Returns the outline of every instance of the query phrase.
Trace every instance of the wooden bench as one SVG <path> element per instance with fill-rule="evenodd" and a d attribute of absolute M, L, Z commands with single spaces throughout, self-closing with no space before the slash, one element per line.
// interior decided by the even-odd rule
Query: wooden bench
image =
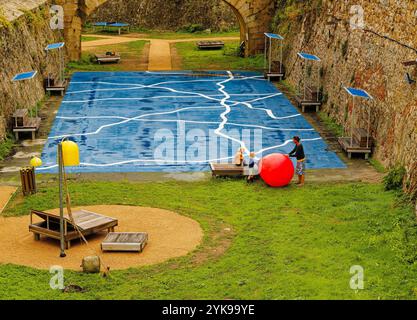
<path fill-rule="evenodd" d="M 352 139 L 349 137 L 342 137 L 338 139 L 338 141 L 343 150 L 348 153 L 348 158 L 350 159 L 352 158 L 352 154 L 365 154 L 365 159 L 367 160 L 372 152 L 372 147 L 362 147 L 354 138 L 352 144 Z"/>
<path fill-rule="evenodd" d="M 353 130 L 353 137 L 355 142 L 362 148 L 369 148 L 373 146 L 373 140 L 371 136 L 369 136 L 366 130 L 361 128 L 357 128 Z"/>
<path fill-rule="evenodd" d="M 212 172 L 212 176 L 217 177 L 241 176 L 245 175 L 244 174 L 244 167 L 242 166 L 238 166 L 234 164 L 228 163 L 219 164 L 215 163 L 210 163 L 210 167 Z"/>
<path fill-rule="evenodd" d="M 142 252 L 148 241 L 148 234 L 144 233 L 126 232 L 120 233 L 110 232 L 102 242 L 101 247 L 102 251 L 111 251 L 116 252 L 114 251 L 125 252 Z"/>
<path fill-rule="evenodd" d="M 199 41 L 201 42 L 197 42 L 197 45 L 200 50 L 208 49 L 209 50 L 219 50 L 224 48 L 225 44 L 223 41 Z"/>
<path fill-rule="evenodd" d="M 39 129 L 41 122 L 41 118 L 37 117 L 36 118 L 32 118 L 28 116 L 28 110 L 26 109 L 19 109 L 14 112 L 13 116 L 12 116 L 14 120 L 13 127 L 13 131 L 15 134 L 16 140 L 19 140 L 19 133 L 22 132 L 31 132 L 32 136 L 32 140 L 34 140 L 36 136 L 36 133 Z"/>
<path fill-rule="evenodd" d="M 304 95 L 299 95 L 295 98 L 297 102 L 299 107 L 301 107 L 303 113 L 305 112 L 307 107 L 308 108 L 315 107 L 315 111 L 319 113 L 320 107 L 322 104 L 320 95 L 320 91 L 315 87 L 307 86 L 305 91 L 305 98 Z"/>
<path fill-rule="evenodd" d="M 268 70 L 270 69 L 265 70 L 264 75 L 265 78 L 269 80 L 274 79 L 278 79 L 280 80 L 284 78 L 285 76 L 285 68 L 283 64 L 282 66 L 280 61 L 273 61 L 271 65 L 271 71 Z"/>
<path fill-rule="evenodd" d="M 45 91 L 48 92 L 58 92 L 63 96 L 68 84 L 68 83 L 66 80 L 62 81 L 56 81 L 53 79 L 45 79 Z"/>
<path fill-rule="evenodd" d="M 96 54 L 95 57 L 96 61 L 98 64 L 105 63 L 119 63 L 121 59 L 121 57 L 119 54 L 115 53 L 116 54 Z"/>
<path fill-rule="evenodd" d="M 72 213 L 74 219 L 75 227 L 68 215 L 64 215 L 64 240 L 66 245 L 66 249 L 69 249 L 71 241 L 82 237 L 76 229 L 77 227 L 84 237 L 85 236 L 98 233 L 105 230 L 108 232 L 114 232 L 114 228 L 118 225 L 118 220 L 107 216 L 84 210 L 80 210 Z M 35 240 L 39 241 L 41 236 L 44 236 L 55 239 L 60 239 L 60 217 L 57 215 L 35 210 L 31 210 L 29 231 L 34 233 Z M 43 221 L 35 223 L 33 217 L 36 216 L 38 217 Z"/>

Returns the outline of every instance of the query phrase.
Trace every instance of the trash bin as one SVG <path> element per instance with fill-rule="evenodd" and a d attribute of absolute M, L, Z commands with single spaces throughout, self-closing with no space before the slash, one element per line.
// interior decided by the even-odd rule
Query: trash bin
<path fill-rule="evenodd" d="M 36 191 L 35 168 L 31 167 L 21 168 L 20 172 L 22 188 L 22 192 L 24 196 L 26 196 L 37 193 L 36 192 Z"/>

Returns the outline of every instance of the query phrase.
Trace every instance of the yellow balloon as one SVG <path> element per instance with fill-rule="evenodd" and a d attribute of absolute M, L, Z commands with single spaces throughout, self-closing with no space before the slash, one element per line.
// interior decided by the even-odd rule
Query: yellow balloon
<path fill-rule="evenodd" d="M 33 167 L 38 167 L 42 166 L 42 160 L 38 157 L 33 157 L 30 161 L 30 165 Z"/>
<path fill-rule="evenodd" d="M 64 166 L 76 166 L 80 165 L 79 149 L 77 144 L 75 142 L 71 141 L 63 141 L 62 144 L 63 162 Z"/>

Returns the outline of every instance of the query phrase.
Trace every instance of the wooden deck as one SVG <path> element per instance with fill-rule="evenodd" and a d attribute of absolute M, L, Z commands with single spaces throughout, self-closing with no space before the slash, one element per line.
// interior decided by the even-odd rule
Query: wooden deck
<path fill-rule="evenodd" d="M 148 241 L 148 233 L 136 233 L 132 232 L 116 233 L 113 232 L 108 234 L 101 244 L 102 251 L 106 251 L 135 252 L 142 252 Z"/>
<path fill-rule="evenodd" d="M 224 48 L 225 44 L 223 41 L 199 41 L 201 42 L 197 42 L 197 45 L 200 50 L 205 50 L 203 49 L 210 50 L 219 50 Z"/>
<path fill-rule="evenodd" d="M 303 113 L 306 112 L 307 107 L 308 108 L 315 108 L 315 112 L 319 112 L 322 104 L 322 101 L 320 91 L 317 87 L 309 86 L 308 85 L 305 89 L 305 94 L 299 95 L 298 94 L 295 98 L 299 107 L 301 107 Z"/>
<path fill-rule="evenodd" d="M 285 75 L 285 68 L 283 64 L 281 67 L 281 62 L 279 61 L 273 61 L 271 67 L 271 71 L 268 70 L 270 69 L 266 69 L 264 72 L 264 77 L 269 80 L 276 79 L 280 80 L 284 79 Z"/>
<path fill-rule="evenodd" d="M 101 54 L 96 54 L 95 56 L 97 63 L 101 64 L 102 63 L 119 63 L 121 59 L 121 56 L 118 54 L 113 55 Z"/>
<path fill-rule="evenodd" d="M 361 147 L 361 146 L 358 142 L 354 140 L 351 144 L 352 141 L 350 137 L 342 137 L 338 139 L 338 141 L 340 145 L 345 152 L 347 152 L 349 159 L 353 158 L 352 157 L 352 154 L 365 154 L 365 159 L 368 159 L 370 154 L 372 153 L 372 147 Z"/>
<path fill-rule="evenodd" d="M 23 132 L 31 132 L 33 141 L 36 137 L 36 133 L 39 129 L 41 122 L 41 118 L 37 117 L 39 118 L 30 118 L 25 122 L 24 126 L 15 126 L 13 127 L 13 131 L 15 134 L 16 140 L 19 140 L 19 133 Z"/>
<path fill-rule="evenodd" d="M 65 79 L 64 81 L 60 81 L 56 83 L 50 84 L 51 85 L 46 84 L 45 89 L 46 92 L 58 92 L 63 96 L 67 87 L 68 83 Z"/>
<path fill-rule="evenodd" d="M 211 170 L 213 176 L 218 177 L 239 176 L 243 176 L 244 174 L 244 167 L 242 166 L 238 166 L 234 164 L 227 163 L 221 164 L 214 163 L 210 163 Z"/>
<path fill-rule="evenodd" d="M 72 213 L 75 224 L 83 235 L 86 236 L 106 230 L 109 232 L 113 232 L 115 227 L 118 225 L 118 220 L 116 219 L 85 210 L 81 210 Z M 57 215 L 40 211 L 33 210 L 31 211 L 30 220 L 29 231 L 34 233 L 35 240 L 40 240 L 40 235 L 60 240 L 60 217 Z M 64 238 L 67 249 L 70 247 L 70 242 L 81 237 L 79 233 L 67 215 L 64 215 Z M 34 223 L 33 218 L 35 216 L 41 218 L 41 222 Z"/>

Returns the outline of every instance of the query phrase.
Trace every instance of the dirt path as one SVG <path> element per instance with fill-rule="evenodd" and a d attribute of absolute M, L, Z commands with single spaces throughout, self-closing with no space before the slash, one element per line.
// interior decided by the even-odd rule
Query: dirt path
<path fill-rule="evenodd" d="M 148 70 L 153 71 L 166 71 L 172 70 L 171 47 L 169 42 L 165 40 L 151 40 L 149 56 Z"/>
<path fill-rule="evenodd" d="M 91 51 L 99 47 L 127 43 L 135 41 L 149 41 L 150 43 L 148 66 L 148 70 L 153 71 L 167 71 L 172 70 L 172 63 L 171 44 L 181 42 L 195 42 L 203 40 L 209 41 L 214 40 L 228 41 L 229 40 L 239 40 L 239 37 L 205 37 L 199 38 L 177 39 L 156 39 L 144 37 L 140 35 L 135 36 L 134 34 L 127 36 L 110 36 L 96 35 L 92 35 L 97 38 L 103 38 L 98 40 L 83 42 L 82 45 L 82 50 Z"/>
<path fill-rule="evenodd" d="M 5 186 L 0 186 L 0 215 L 4 209 L 12 196 L 16 191 L 17 188 L 13 187 Z"/>

